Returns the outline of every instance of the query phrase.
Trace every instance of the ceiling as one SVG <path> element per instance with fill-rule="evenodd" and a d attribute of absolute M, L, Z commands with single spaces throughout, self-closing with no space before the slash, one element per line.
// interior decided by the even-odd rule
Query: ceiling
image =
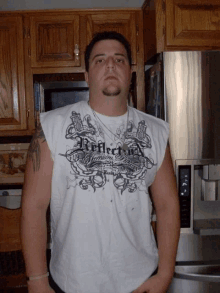
<path fill-rule="evenodd" d="M 79 8 L 87 9 L 92 8 L 141 8 L 145 0 L 36 0 L 18 0 L 20 1 L 12 0 L 0 0 L 0 10 L 3 11 L 25 10 L 46 9 L 65 9 L 72 8 L 70 9 Z"/>

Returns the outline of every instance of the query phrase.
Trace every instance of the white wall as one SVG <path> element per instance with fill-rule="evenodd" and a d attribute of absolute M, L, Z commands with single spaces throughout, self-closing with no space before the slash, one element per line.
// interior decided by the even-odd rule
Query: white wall
<path fill-rule="evenodd" d="M 129 7 L 133 8 L 137 7 L 141 7 L 145 0 L 0 0 L 0 11 L 24 10 L 47 9 L 52 9 L 83 8 L 103 8 L 114 7 L 112 8 Z"/>

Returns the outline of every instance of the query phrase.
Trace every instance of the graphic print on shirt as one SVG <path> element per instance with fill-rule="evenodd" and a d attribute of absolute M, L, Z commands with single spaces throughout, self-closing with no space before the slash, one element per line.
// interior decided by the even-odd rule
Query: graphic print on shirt
<path fill-rule="evenodd" d="M 137 126 L 130 120 L 127 125 L 127 129 L 122 125 L 116 129 L 117 138 L 115 135 L 115 147 L 112 148 L 107 145 L 104 139 L 104 132 L 96 120 L 93 125 L 91 117 L 88 113 L 82 120 L 81 114 L 72 111 L 71 119 L 71 123 L 67 128 L 65 138 L 72 140 L 73 144 L 65 153 L 60 155 L 65 157 L 69 161 L 72 170 L 71 174 L 75 177 L 72 179 L 68 178 L 68 183 L 77 184 L 83 189 L 87 189 L 90 185 L 94 191 L 98 188 L 103 188 L 105 185 L 107 180 L 107 176 L 113 176 L 113 181 L 114 185 L 122 194 L 127 188 L 130 193 L 135 192 L 145 179 L 147 170 L 155 166 L 153 159 L 145 156 L 144 150 L 152 147 L 150 136 L 146 133 L 147 127 L 144 120 L 140 121 Z M 123 141 L 128 147 L 127 151 L 122 148 Z"/>

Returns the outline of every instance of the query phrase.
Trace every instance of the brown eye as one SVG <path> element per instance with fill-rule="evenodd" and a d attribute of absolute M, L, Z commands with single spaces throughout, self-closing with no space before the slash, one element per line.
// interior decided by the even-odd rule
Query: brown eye
<path fill-rule="evenodd" d="M 117 58 L 116 61 L 118 63 L 124 63 L 124 59 L 120 58 Z"/>
<path fill-rule="evenodd" d="M 98 59 L 98 61 L 97 59 L 95 63 L 98 64 L 105 62 L 104 61 L 104 59 Z"/>

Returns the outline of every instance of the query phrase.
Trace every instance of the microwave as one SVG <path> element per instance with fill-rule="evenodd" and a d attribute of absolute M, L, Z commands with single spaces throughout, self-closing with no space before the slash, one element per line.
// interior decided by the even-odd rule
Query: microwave
<path fill-rule="evenodd" d="M 75 103 L 82 101 L 89 101 L 89 89 L 87 83 L 84 81 L 59 81 L 39 82 L 35 81 L 34 85 L 35 107 L 35 111 L 38 113 L 50 111 L 55 109 Z"/>

